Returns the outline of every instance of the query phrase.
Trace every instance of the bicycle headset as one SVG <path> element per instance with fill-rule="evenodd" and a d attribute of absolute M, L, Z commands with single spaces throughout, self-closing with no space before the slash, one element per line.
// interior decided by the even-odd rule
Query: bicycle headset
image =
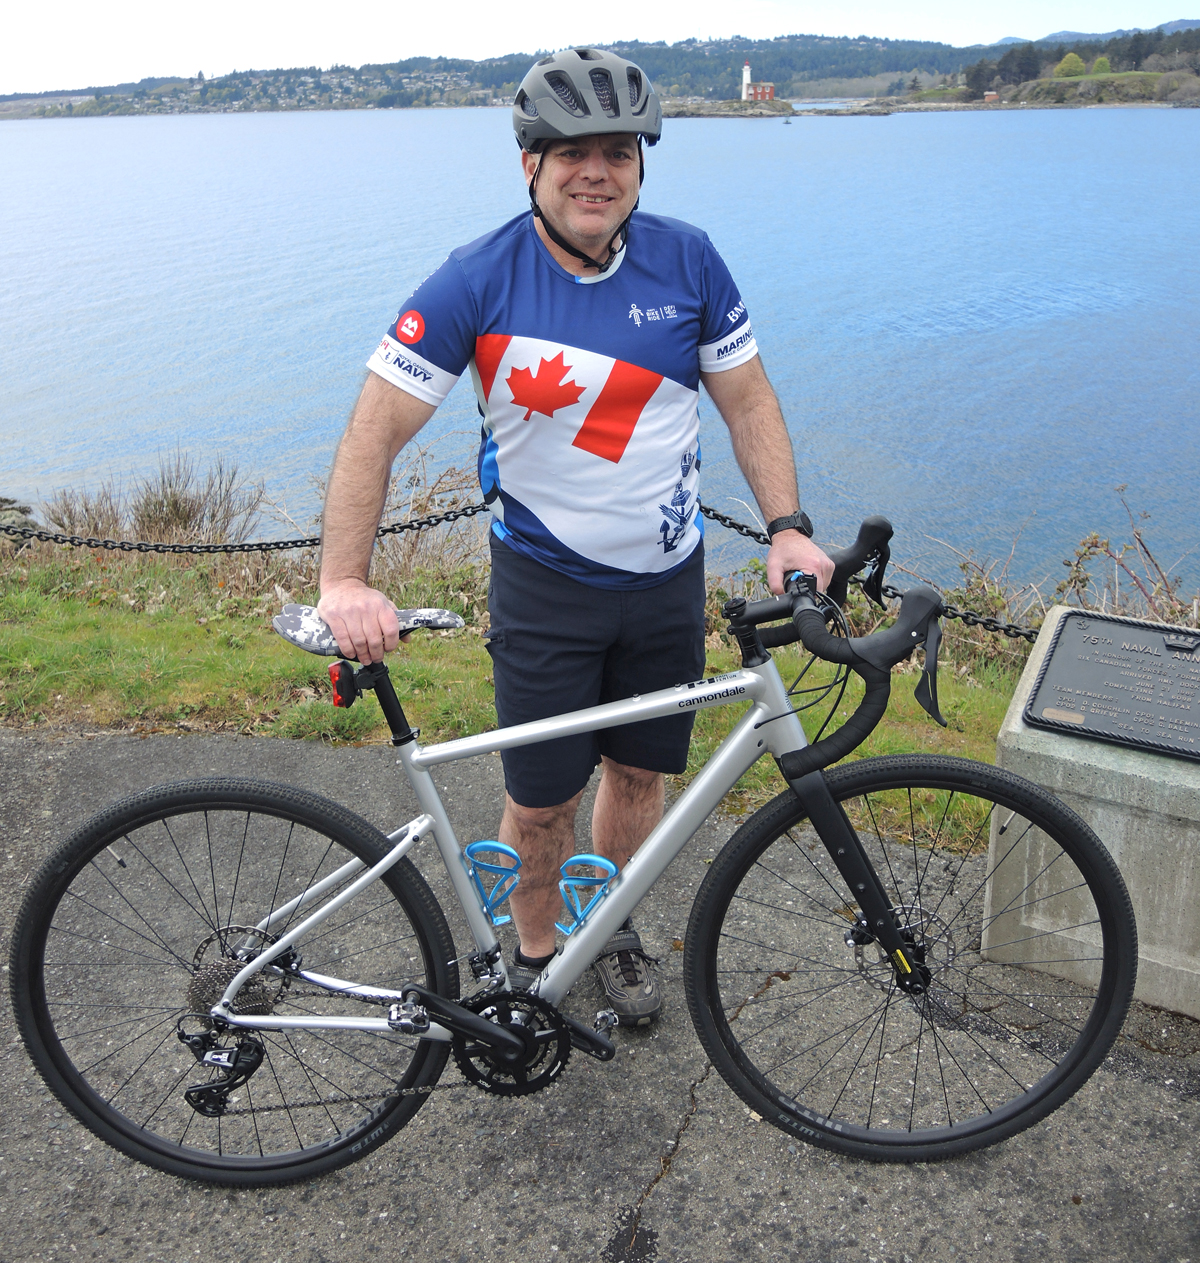
<path fill-rule="evenodd" d="M 541 156 L 548 141 L 606 135 L 633 134 L 638 137 L 639 187 L 644 179 L 643 138 L 649 146 L 658 143 L 662 128 L 662 105 L 649 79 L 637 65 L 610 52 L 589 48 L 572 48 L 540 59 L 524 77 L 514 98 L 513 124 L 516 141 L 524 151 Z M 602 264 L 566 241 L 546 217 L 537 200 L 536 185 L 541 165 L 540 159 L 528 186 L 533 215 L 541 219 L 548 236 L 557 246 L 602 274 L 611 266 L 624 242 L 635 205 L 609 241 L 607 258 Z"/>

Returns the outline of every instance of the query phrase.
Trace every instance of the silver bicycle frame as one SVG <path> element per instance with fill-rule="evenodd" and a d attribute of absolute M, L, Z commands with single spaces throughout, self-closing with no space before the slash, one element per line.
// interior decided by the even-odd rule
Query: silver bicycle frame
<path fill-rule="evenodd" d="M 621 925 L 739 778 L 766 752 L 776 757 L 806 747 L 806 738 L 773 660 L 758 666 L 542 720 L 425 747 L 412 740 L 396 749 L 423 815 L 389 836 L 396 844 L 381 861 L 297 925 L 239 972 L 211 1013 L 228 1025 L 266 1030 L 333 1029 L 385 1032 L 391 1029 L 383 1018 L 239 1016 L 233 1012 L 233 998 L 249 978 L 287 950 L 404 856 L 425 835 L 432 832 L 478 951 L 489 954 L 499 945 L 495 929 L 470 875 L 469 865 L 429 771 L 438 765 L 544 741 L 698 709 L 750 701 L 749 709 L 626 865 L 609 883 L 606 895 L 567 939 L 565 947 L 544 969 L 533 990 L 556 1006 L 595 959 L 605 942 Z M 319 900 L 323 892 L 364 866 L 350 864 L 263 919 L 258 928 L 265 931 L 290 914 Z M 403 992 L 389 992 L 322 975 L 302 975 L 331 992 L 400 1001 Z M 422 1038 L 449 1040 L 450 1032 L 434 1023 Z M 506 970 L 501 955 L 496 967 Z"/>

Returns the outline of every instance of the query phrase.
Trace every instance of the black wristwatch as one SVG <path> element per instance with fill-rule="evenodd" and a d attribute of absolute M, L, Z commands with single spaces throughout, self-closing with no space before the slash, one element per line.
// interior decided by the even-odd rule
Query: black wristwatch
<path fill-rule="evenodd" d="M 776 533 L 789 529 L 794 529 L 811 539 L 813 534 L 813 529 L 811 521 L 805 511 L 801 510 L 794 514 L 771 521 L 767 526 L 767 534 L 769 539 L 773 539 Z"/>

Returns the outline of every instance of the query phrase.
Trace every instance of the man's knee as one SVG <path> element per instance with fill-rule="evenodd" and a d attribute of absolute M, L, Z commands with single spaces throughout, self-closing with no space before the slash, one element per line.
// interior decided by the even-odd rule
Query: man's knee
<path fill-rule="evenodd" d="M 619 763 L 606 756 L 602 756 L 604 778 L 611 778 L 611 788 L 632 797 L 636 797 L 655 792 L 662 783 L 663 777 L 661 773 Z"/>
<path fill-rule="evenodd" d="M 519 804 L 510 796 L 506 796 L 506 816 L 516 831 L 524 837 L 535 837 L 553 834 L 572 827 L 582 794 L 582 792 L 563 803 L 547 807 L 529 807 Z"/>

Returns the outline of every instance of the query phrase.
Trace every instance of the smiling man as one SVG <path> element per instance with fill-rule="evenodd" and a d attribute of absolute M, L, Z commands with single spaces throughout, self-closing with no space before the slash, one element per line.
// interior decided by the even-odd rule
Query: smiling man
<path fill-rule="evenodd" d="M 768 582 L 777 593 L 787 570 L 813 571 L 824 588 L 832 570 L 800 509 L 791 444 L 779 407 L 761 365 L 746 308 L 722 260 L 704 233 L 680 221 L 636 212 L 643 173 L 642 143 L 658 143 L 662 110 L 650 82 L 636 65 L 603 51 L 580 47 L 541 59 L 516 93 L 513 118 L 532 210 L 454 253 L 407 301 L 368 363 L 370 373 L 340 446 L 326 496 L 320 610 L 347 655 L 374 662 L 399 643 L 392 602 L 368 585 L 369 562 L 392 463 L 469 366 L 483 420 L 478 462 L 481 488 L 492 513 L 489 653 L 493 656 L 498 721 L 504 727 L 700 678 L 704 665 L 703 537 L 699 514 L 699 387 L 703 383 L 729 428 L 733 450 L 769 526 Z M 693 717 L 691 713 L 503 752 L 507 800 L 499 836 L 523 857 L 522 878 L 510 901 L 521 944 L 507 970 L 513 987 L 530 987 L 555 951 L 559 866 L 575 851 L 574 820 L 583 790 L 598 764 L 603 767 L 592 818 L 591 849 L 623 866 L 662 816 L 664 774 L 684 771 Z M 601 983 L 622 1024 L 647 1025 L 662 1007 L 659 984 L 635 928 L 626 922 L 595 963 Z"/>

